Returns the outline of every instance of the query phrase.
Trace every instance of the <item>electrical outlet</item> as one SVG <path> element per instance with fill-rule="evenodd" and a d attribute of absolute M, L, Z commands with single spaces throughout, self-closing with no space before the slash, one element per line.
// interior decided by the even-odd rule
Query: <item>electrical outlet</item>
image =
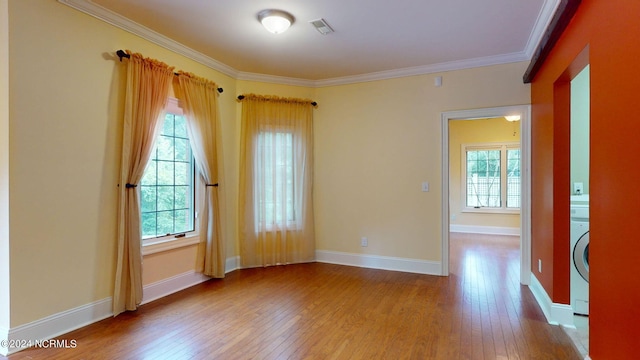
<path fill-rule="evenodd" d="M 362 237 L 361 240 L 361 247 L 367 247 L 368 245 L 368 238 L 366 237 Z"/>
<path fill-rule="evenodd" d="M 576 195 L 580 195 L 584 194 L 583 182 L 575 182 L 574 185 L 574 194 Z"/>
<path fill-rule="evenodd" d="M 538 272 L 541 273 L 542 273 L 542 261 L 540 258 L 538 261 Z"/>

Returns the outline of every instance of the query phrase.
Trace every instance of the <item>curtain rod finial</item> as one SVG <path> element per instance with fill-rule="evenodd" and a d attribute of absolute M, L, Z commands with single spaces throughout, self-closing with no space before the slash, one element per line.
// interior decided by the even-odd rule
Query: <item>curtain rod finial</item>
<path fill-rule="evenodd" d="M 117 49 L 116 54 L 120 59 L 120 62 L 122 62 L 122 59 L 123 57 L 130 58 L 130 55 L 126 53 L 122 50 L 118 50 Z"/>

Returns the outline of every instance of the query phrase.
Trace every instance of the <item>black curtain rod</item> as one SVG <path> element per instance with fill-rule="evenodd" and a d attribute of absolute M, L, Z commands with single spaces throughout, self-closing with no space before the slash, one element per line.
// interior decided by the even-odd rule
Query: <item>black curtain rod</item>
<path fill-rule="evenodd" d="M 240 95 L 236 98 L 239 100 L 243 100 L 245 97 L 244 95 Z M 318 103 L 314 101 L 313 102 L 312 100 L 311 105 L 315 107 L 316 105 L 317 107 Z"/>
<path fill-rule="evenodd" d="M 125 52 L 122 50 L 118 50 L 117 52 L 116 50 L 116 55 L 119 57 L 121 62 L 123 57 L 126 58 L 130 58 L 130 55 Z M 222 93 L 224 88 L 218 87 L 217 90 L 220 93 Z M 177 77 L 178 73 L 174 73 Z"/>

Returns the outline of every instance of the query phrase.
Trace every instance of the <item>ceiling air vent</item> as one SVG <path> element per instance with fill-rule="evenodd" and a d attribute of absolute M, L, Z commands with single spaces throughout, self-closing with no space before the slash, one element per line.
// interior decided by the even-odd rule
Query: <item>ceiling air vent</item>
<path fill-rule="evenodd" d="M 316 19 L 318 20 L 314 20 L 310 21 L 310 25 L 311 24 L 323 35 L 325 35 L 334 32 L 334 31 L 328 24 L 324 19 Z"/>

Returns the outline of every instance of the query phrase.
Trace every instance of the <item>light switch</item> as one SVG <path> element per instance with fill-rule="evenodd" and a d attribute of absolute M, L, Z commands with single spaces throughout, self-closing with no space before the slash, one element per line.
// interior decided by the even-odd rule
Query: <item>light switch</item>
<path fill-rule="evenodd" d="M 422 185 L 422 191 L 425 192 L 429 192 L 429 182 L 423 182 Z"/>

